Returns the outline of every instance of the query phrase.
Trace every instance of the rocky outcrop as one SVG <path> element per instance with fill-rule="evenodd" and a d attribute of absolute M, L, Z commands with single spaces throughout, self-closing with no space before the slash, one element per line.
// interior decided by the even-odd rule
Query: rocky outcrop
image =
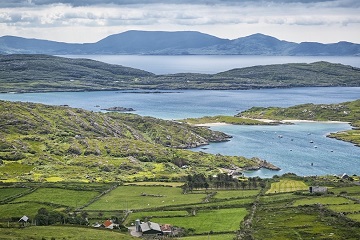
<path fill-rule="evenodd" d="M 118 107 L 111 107 L 109 108 L 102 109 L 100 110 L 111 111 L 121 112 L 125 112 L 136 111 L 132 108 Z"/>

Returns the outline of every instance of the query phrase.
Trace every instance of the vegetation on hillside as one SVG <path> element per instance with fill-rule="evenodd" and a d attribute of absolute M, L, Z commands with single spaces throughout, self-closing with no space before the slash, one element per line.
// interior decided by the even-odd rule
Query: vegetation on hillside
<path fill-rule="evenodd" d="M 303 120 L 326 121 L 338 121 L 349 122 L 353 126 L 352 130 L 335 133 L 332 133 L 328 136 L 338 139 L 351 142 L 359 146 L 360 146 L 360 99 L 353 101 L 336 104 L 303 104 L 286 108 L 274 107 L 254 107 L 235 115 L 238 117 L 242 117 L 260 119 L 288 120 Z"/>
<path fill-rule="evenodd" d="M 148 179 L 178 179 L 190 172 L 218 172 L 218 168 L 236 169 L 270 167 L 258 159 L 247 159 L 243 157 L 215 155 L 199 152 L 195 152 L 181 149 L 204 145 L 214 141 L 227 141 L 229 136 L 223 133 L 211 130 L 204 127 L 197 127 L 182 123 L 123 113 L 96 113 L 80 109 L 76 109 L 63 106 L 49 106 L 40 104 L 0 101 L 0 181 L 80 181 L 128 181 Z"/>
<path fill-rule="evenodd" d="M 360 86 L 360 68 L 325 62 L 317 62 L 309 64 L 302 63 L 282 64 L 259 66 L 235 69 L 215 74 L 197 74 L 189 73 L 158 75 L 141 70 L 84 59 L 73 59 L 44 55 L 0 55 L 0 92 L 35 92 L 58 91 L 89 91 L 135 89 L 243 89 L 266 88 L 293 87 L 324 86 Z"/>

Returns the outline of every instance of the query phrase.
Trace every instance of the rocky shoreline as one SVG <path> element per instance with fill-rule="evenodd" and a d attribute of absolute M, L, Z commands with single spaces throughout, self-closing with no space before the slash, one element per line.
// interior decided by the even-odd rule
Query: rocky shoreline
<path fill-rule="evenodd" d="M 132 108 L 118 107 L 112 107 L 108 108 L 105 108 L 100 110 L 109 111 L 124 112 L 136 111 Z"/>

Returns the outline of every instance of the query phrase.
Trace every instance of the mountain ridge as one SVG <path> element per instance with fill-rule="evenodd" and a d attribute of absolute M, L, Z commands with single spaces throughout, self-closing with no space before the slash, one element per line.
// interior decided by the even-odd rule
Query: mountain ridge
<path fill-rule="evenodd" d="M 56 55 L 79 54 L 98 54 L 159 55 L 272 55 L 295 56 L 360 56 L 360 44 L 343 41 L 328 44 L 315 42 L 306 42 L 296 43 L 278 39 L 274 37 L 258 33 L 230 40 L 195 31 L 145 31 L 131 30 L 124 32 L 110 35 L 94 43 L 69 43 L 38 39 L 9 36 L 4 36 L 0 37 L 0 54 L 45 54 Z"/>

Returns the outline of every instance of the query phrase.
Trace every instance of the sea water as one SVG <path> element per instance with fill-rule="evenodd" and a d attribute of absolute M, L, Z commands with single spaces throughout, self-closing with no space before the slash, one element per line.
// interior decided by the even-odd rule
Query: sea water
<path fill-rule="evenodd" d="M 360 56 L 264 56 L 242 55 L 184 55 L 178 56 L 156 55 L 64 55 L 64 57 L 75 58 L 87 58 L 112 64 L 116 64 L 136 68 L 158 74 L 189 73 L 202 73 L 213 74 L 232 69 L 260 65 L 292 63 L 311 63 L 319 61 L 325 61 L 333 63 L 339 63 L 356 67 L 360 67 Z"/>
<path fill-rule="evenodd" d="M 304 88 L 272 89 L 219 91 L 211 90 L 152 91 L 110 91 L 88 92 L 61 92 L 39 93 L 9 94 L 0 94 L 0 99 L 14 101 L 36 102 L 54 105 L 67 105 L 94 111 L 100 111 L 104 108 L 119 106 L 136 109 L 135 113 L 145 116 L 151 116 L 166 119 L 180 119 L 192 117 L 223 115 L 234 115 L 253 106 L 260 106 L 264 107 L 273 106 L 286 107 L 304 103 L 324 104 L 345 102 L 360 98 L 360 88 L 340 87 L 330 87 L 328 88 Z M 278 172 L 265 170 L 247 173 L 250 176 L 269 177 L 273 175 L 291 172 L 300 175 L 349 174 L 360 174 L 360 148 L 349 143 L 325 137 L 328 133 L 351 129 L 350 125 L 345 123 L 297 123 L 293 125 L 267 126 L 216 126 L 211 129 L 222 131 L 234 136 L 229 142 L 219 143 L 213 143 L 204 147 L 193 150 L 226 155 L 240 155 L 248 157 L 259 157 L 273 163 L 282 169 Z"/>

